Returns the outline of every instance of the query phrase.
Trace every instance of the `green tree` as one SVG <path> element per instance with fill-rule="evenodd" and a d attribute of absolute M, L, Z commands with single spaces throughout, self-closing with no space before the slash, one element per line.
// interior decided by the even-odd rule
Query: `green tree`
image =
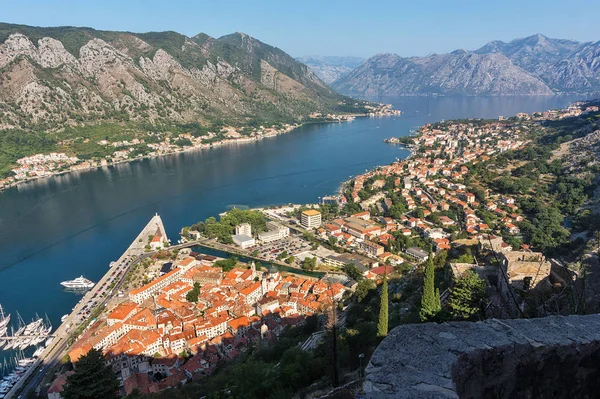
<path fill-rule="evenodd" d="M 315 270 L 317 263 L 317 258 L 315 257 L 307 257 L 303 260 L 302 265 L 302 269 L 304 270 L 311 271 Z"/>
<path fill-rule="evenodd" d="M 421 321 L 430 321 L 435 318 L 441 309 L 441 306 L 439 292 L 435 290 L 435 266 L 432 258 L 432 254 L 430 253 L 425 269 L 425 274 L 423 284 L 423 291 L 421 303 L 420 316 Z"/>
<path fill-rule="evenodd" d="M 332 246 L 336 246 L 336 243 L 337 245 L 338 239 L 336 237 L 332 236 L 331 235 L 328 239 L 329 244 Z"/>
<path fill-rule="evenodd" d="M 197 282 L 195 282 L 193 288 L 186 295 L 186 300 L 189 302 L 198 302 L 198 298 L 200 291 L 200 284 Z"/>
<path fill-rule="evenodd" d="M 477 274 L 471 271 L 467 271 L 462 277 L 456 280 L 449 297 L 449 302 L 450 312 L 453 318 L 461 320 L 473 320 L 478 318 L 477 316 L 481 314 L 486 297 L 486 284 L 484 280 L 480 278 Z"/>
<path fill-rule="evenodd" d="M 380 307 L 379 318 L 377 328 L 377 334 L 379 337 L 383 337 L 387 336 L 388 330 L 388 322 L 389 314 L 388 305 L 389 307 L 388 298 L 388 289 L 387 274 L 385 274 L 384 277 L 381 290 L 380 303 Z"/>
<path fill-rule="evenodd" d="M 371 280 L 367 279 L 364 279 L 359 282 L 355 291 L 355 295 L 357 300 L 359 303 L 363 301 L 368 295 L 370 291 L 375 289 L 376 287 L 375 283 Z"/>
<path fill-rule="evenodd" d="M 66 399 L 95 399 L 99 398 L 106 399 L 116 399 L 120 397 L 119 392 L 119 382 L 112 370 L 111 366 L 107 365 L 105 359 L 100 350 L 92 349 L 78 360 L 74 374 L 70 375 L 67 379 L 66 385 L 61 396 Z"/>
<path fill-rule="evenodd" d="M 222 268 L 223 272 L 227 272 L 231 270 L 237 265 L 238 261 L 237 257 L 233 257 L 231 258 L 219 260 L 214 262 L 214 266 Z"/>
<path fill-rule="evenodd" d="M 346 263 L 343 267 L 344 272 L 351 278 L 357 282 L 361 281 L 363 277 L 361 272 L 360 271 L 357 267 L 357 266 L 351 263 Z"/>

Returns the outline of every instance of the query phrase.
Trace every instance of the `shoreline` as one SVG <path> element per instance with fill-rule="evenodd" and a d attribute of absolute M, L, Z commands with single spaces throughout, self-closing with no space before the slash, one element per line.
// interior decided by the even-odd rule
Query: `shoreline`
<path fill-rule="evenodd" d="M 56 172 L 46 176 L 38 176 L 25 179 L 21 179 L 10 184 L 0 187 L 0 196 L 6 190 L 20 186 L 24 184 L 78 172 L 87 172 L 98 169 L 146 159 L 157 158 L 205 150 L 222 146 L 241 143 L 244 144 L 261 141 L 267 139 L 290 133 L 306 125 L 315 124 L 346 123 L 352 122 L 355 118 L 364 117 L 383 117 L 398 116 L 402 113 L 393 113 L 396 111 L 392 110 L 389 114 L 376 115 L 370 114 L 344 114 L 343 117 L 351 119 L 337 120 L 308 121 L 284 130 L 280 132 L 251 137 L 233 138 L 218 141 L 208 144 L 202 144 L 198 146 L 183 148 L 177 151 L 162 154 L 144 155 L 108 163 L 104 165 L 96 165 L 73 170 L 67 170 Z"/>

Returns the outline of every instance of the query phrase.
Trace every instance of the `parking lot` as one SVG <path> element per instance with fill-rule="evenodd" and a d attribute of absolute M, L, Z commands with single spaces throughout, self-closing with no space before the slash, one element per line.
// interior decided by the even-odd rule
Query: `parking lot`
<path fill-rule="evenodd" d="M 131 255 L 127 255 L 119 264 L 113 264 L 108 278 L 101 285 L 97 284 L 91 291 L 92 297 L 84 305 L 82 309 L 76 314 L 76 322 L 81 321 L 87 317 L 102 299 L 106 297 L 109 291 L 109 287 L 117 283 L 129 266 L 133 259 Z"/>
<path fill-rule="evenodd" d="M 299 236 L 291 236 L 274 242 L 262 245 L 258 245 L 251 250 L 257 250 L 259 254 L 258 257 L 266 261 L 274 261 L 284 252 L 288 255 L 281 260 L 285 260 L 286 257 L 298 255 L 311 249 L 311 244 Z"/>

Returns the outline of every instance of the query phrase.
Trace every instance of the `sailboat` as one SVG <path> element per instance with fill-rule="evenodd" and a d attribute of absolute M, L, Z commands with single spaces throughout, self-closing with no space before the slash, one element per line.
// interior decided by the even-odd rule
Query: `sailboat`
<path fill-rule="evenodd" d="M 45 329 L 44 320 L 36 314 L 36 319 L 27 325 L 23 333 L 24 337 L 23 339 L 19 341 L 18 347 L 22 350 L 32 345 L 34 345 L 37 338 L 36 336 L 41 333 L 41 329 Z"/>
<path fill-rule="evenodd" d="M 27 326 L 18 312 L 17 313 L 17 318 L 19 327 L 15 333 L 11 326 L 12 335 L 13 339 L 9 342 L 5 349 L 7 350 L 11 349 L 16 348 L 20 345 L 20 340 L 14 338 L 21 336 L 22 335 L 23 335 Z"/>
<path fill-rule="evenodd" d="M 1 336 L 5 335 L 8 329 L 8 325 L 11 317 L 10 314 L 6 315 L 5 314 L 3 309 L 1 305 L 0 306 L 0 336 Z"/>

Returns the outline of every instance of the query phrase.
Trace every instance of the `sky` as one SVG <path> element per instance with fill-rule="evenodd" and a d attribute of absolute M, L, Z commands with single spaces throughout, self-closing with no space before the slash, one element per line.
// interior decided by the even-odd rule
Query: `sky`
<path fill-rule="evenodd" d="M 369 57 L 378 53 L 394 53 L 404 56 L 421 56 L 434 53 L 446 53 L 458 48 L 473 50 L 492 40 L 506 41 L 539 33 L 555 38 L 564 38 L 581 41 L 600 41 L 600 25 L 596 11 L 596 0 L 498 0 L 419 0 L 408 2 L 401 0 L 380 1 L 294 0 L 197 0 L 193 1 L 171 0 L 0 0 L 0 21 L 4 22 L 40 26 L 85 26 L 97 29 L 139 32 L 172 30 L 189 36 L 202 32 L 214 37 L 236 32 L 244 32 L 266 43 L 280 48 L 293 56 L 316 55 L 335 55 Z"/>

